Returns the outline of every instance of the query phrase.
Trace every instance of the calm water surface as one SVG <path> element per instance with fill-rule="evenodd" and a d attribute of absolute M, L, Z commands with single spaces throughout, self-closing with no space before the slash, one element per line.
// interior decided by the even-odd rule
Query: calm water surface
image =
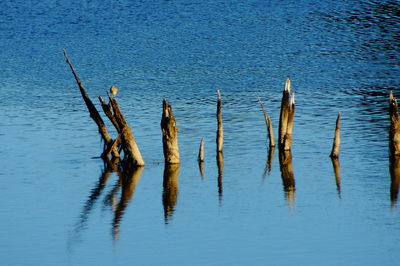
<path fill-rule="evenodd" d="M 399 264 L 400 218 L 399 207 L 391 192 L 388 150 L 388 96 L 390 89 L 400 96 L 400 5 L 398 1 L 120 1 L 32 1 L 3 1 L 0 5 L 0 81 L 2 96 L 0 103 L 0 203 L 0 262 L 5 265 L 285 265 L 395 265 Z M 103 148 L 96 127 L 90 118 L 62 54 L 65 47 L 94 102 L 99 94 L 104 96 L 111 85 L 119 86 L 118 101 L 133 130 L 147 165 L 124 184 L 114 169 L 105 167 L 102 160 L 97 158 Z M 286 77 L 290 77 L 297 98 L 292 156 L 293 180 L 281 176 L 278 151 L 273 154 L 271 169 L 268 173 L 268 147 L 266 130 L 257 97 L 263 100 L 277 132 L 280 98 Z M 182 165 L 170 181 L 170 190 L 163 188 L 164 169 L 160 128 L 161 108 L 163 96 L 171 102 L 178 125 Z M 218 171 L 215 148 L 216 89 L 222 92 L 225 136 L 223 171 Z M 329 157 L 336 116 L 339 110 L 342 114 L 342 141 L 340 161 L 340 183 L 335 177 L 333 165 Z M 204 177 L 201 176 L 196 159 L 199 141 L 203 136 L 205 141 Z"/>

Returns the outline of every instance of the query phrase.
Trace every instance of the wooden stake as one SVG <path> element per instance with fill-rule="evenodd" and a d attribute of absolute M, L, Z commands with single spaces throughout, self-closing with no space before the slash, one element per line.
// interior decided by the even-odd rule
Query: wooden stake
<path fill-rule="evenodd" d="M 170 164 L 176 164 L 180 163 L 180 159 L 178 143 L 178 129 L 176 125 L 176 121 L 173 114 L 171 106 L 168 104 L 166 99 L 164 97 L 163 102 L 163 110 L 161 122 L 163 148 L 165 163 Z"/>
<path fill-rule="evenodd" d="M 337 158 L 339 157 L 340 143 L 340 121 L 341 115 L 339 111 L 336 121 L 336 123 L 335 134 L 332 149 L 330 156 L 332 158 Z"/>
<path fill-rule="evenodd" d="M 199 151 L 198 158 L 198 162 L 204 162 L 204 138 L 202 138 L 200 142 Z"/>
<path fill-rule="evenodd" d="M 110 105 L 113 111 L 113 115 L 120 131 L 122 147 L 124 151 L 125 160 L 126 160 L 134 166 L 144 166 L 145 164 L 133 135 L 133 133 L 130 127 L 122 113 L 122 112 L 115 98 L 109 97 Z"/>
<path fill-rule="evenodd" d="M 222 114 L 222 102 L 221 97 L 220 90 L 217 90 L 218 97 L 217 100 L 217 121 L 218 125 L 217 130 L 217 135 L 216 139 L 217 147 L 217 152 L 222 152 L 223 148 L 224 137 L 223 134 Z"/>
<path fill-rule="evenodd" d="M 269 146 L 270 148 L 275 146 L 273 131 L 273 129 L 270 117 L 268 116 L 266 111 L 260 98 L 258 98 L 259 103 L 262 109 L 264 116 L 265 123 L 267 127 L 268 131 L 269 142 Z"/>
<path fill-rule="evenodd" d="M 74 68 L 69 58 L 68 58 L 66 50 L 64 50 L 64 55 L 66 62 L 69 66 L 73 74 L 77 84 L 79 88 L 83 99 L 86 105 L 91 117 L 98 127 L 98 130 L 101 136 L 104 141 L 106 146 L 104 150 L 105 151 L 109 150 L 113 143 L 113 141 L 108 132 L 105 124 L 95 106 L 89 97 L 86 90 L 83 85 Z M 112 148 L 112 153 L 113 157 L 119 157 L 119 153 L 115 147 L 113 150 Z M 103 155 L 105 155 L 104 152 Z"/>
<path fill-rule="evenodd" d="M 398 103 L 391 90 L 390 95 L 390 101 L 389 112 L 391 121 L 389 137 L 389 143 L 391 154 L 391 155 L 396 156 L 400 156 L 400 122 L 398 110 Z"/>

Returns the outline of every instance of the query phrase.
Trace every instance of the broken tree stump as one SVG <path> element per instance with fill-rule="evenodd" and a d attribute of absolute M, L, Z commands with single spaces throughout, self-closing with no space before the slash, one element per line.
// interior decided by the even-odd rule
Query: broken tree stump
<path fill-rule="evenodd" d="M 339 157 L 340 143 L 340 121 L 341 115 L 339 111 L 336 121 L 335 135 L 334 137 L 332 149 L 330 156 L 332 158 L 337 158 Z"/>
<path fill-rule="evenodd" d="M 119 133 L 121 137 L 121 143 L 124 153 L 124 160 L 130 163 L 134 166 L 144 166 L 145 164 L 133 135 L 133 133 L 130 127 L 122 113 L 122 112 L 115 98 L 109 97 L 110 105 L 112 109 L 113 113 L 113 117 L 114 117 L 119 129 Z"/>
<path fill-rule="evenodd" d="M 180 159 L 178 143 L 178 129 L 176 125 L 176 121 L 172 111 L 172 107 L 168 104 L 166 99 L 164 97 L 163 102 L 163 110 L 161 122 L 162 136 L 163 148 L 165 163 L 170 164 L 176 164 L 180 163 Z"/>
<path fill-rule="evenodd" d="M 258 98 L 259 103 L 262 109 L 266 126 L 267 126 L 268 132 L 269 142 L 269 146 L 270 148 L 275 146 L 274 136 L 273 131 L 273 129 L 270 117 L 268 116 L 266 111 L 260 98 Z"/>
<path fill-rule="evenodd" d="M 279 148 L 283 150 L 290 150 L 291 148 L 292 140 L 293 124 L 295 108 L 294 93 L 290 97 L 290 91 L 291 83 L 289 77 L 286 81 L 285 87 L 282 94 L 281 109 L 280 113 L 279 130 Z"/>
<path fill-rule="evenodd" d="M 223 148 L 224 137 L 223 132 L 222 113 L 222 102 L 221 97 L 220 90 L 217 90 L 218 97 L 217 100 L 217 114 L 216 112 L 217 120 L 217 133 L 216 140 L 217 148 L 217 152 L 222 152 Z"/>
<path fill-rule="evenodd" d="M 79 88 L 83 99 L 86 105 L 91 117 L 98 127 L 98 130 L 103 140 L 104 140 L 105 146 L 102 156 L 106 156 L 105 152 L 111 150 L 112 156 L 115 157 L 119 157 L 119 154 L 116 148 L 112 148 L 113 144 L 113 141 L 108 132 L 105 124 L 95 106 L 89 97 L 86 90 L 83 85 L 72 64 L 67 54 L 66 50 L 64 50 L 64 55 L 66 62 L 69 66 L 73 74 L 77 84 Z"/>
<path fill-rule="evenodd" d="M 390 95 L 390 102 L 389 111 L 391 123 L 390 128 L 389 139 L 389 143 L 390 151 L 392 156 L 399 156 L 400 154 L 400 122 L 398 110 L 398 103 L 391 90 Z"/>

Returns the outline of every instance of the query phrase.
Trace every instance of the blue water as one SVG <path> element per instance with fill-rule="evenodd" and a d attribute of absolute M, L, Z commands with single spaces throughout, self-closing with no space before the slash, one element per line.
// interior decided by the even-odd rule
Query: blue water
<path fill-rule="evenodd" d="M 400 97 L 400 5 L 397 1 L 119 1 L 3 1 L 0 5 L 0 90 L 2 94 L 0 101 L 0 264 L 9 265 L 280 265 L 397 265 L 399 256 L 400 216 L 398 202 L 391 200 L 388 146 L 388 96 L 391 89 Z M 133 131 L 146 164 L 140 175 L 130 181 L 130 189 L 122 188 L 117 172 L 107 170 L 99 156 L 103 148 L 95 125 L 90 118 L 71 73 L 63 57 L 63 48 L 67 51 L 90 96 L 99 108 L 96 97 L 103 96 L 112 84 L 119 88 L 118 101 Z M 297 97 L 292 152 L 295 192 L 286 192 L 280 170 L 278 153 L 275 149 L 271 172 L 265 173 L 268 151 L 267 133 L 257 98 L 262 98 L 277 133 L 281 91 L 288 76 Z M 163 202 L 163 176 L 164 168 L 160 124 L 162 100 L 165 96 L 172 106 L 178 126 L 181 157 L 179 176 L 175 181 L 176 201 L 169 216 L 165 218 Z M 218 174 L 215 147 L 217 88 L 222 92 L 225 139 L 223 175 Z M 341 111 L 342 140 L 340 158 L 340 191 L 337 187 L 330 155 L 336 115 Z M 205 139 L 204 178 L 200 173 L 196 159 L 201 137 Z M 113 138 L 117 134 L 103 115 Z"/>

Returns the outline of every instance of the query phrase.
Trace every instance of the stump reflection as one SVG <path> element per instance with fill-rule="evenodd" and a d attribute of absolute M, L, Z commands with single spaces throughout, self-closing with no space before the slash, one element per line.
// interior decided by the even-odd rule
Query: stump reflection
<path fill-rule="evenodd" d="M 141 176 L 144 167 L 131 167 L 133 168 L 124 173 L 120 176 L 122 189 L 120 201 L 114 210 L 114 217 L 112 225 L 113 231 L 113 238 L 118 240 L 119 236 L 119 228 L 124 212 L 130 201 L 134 193 L 137 184 Z"/>
<path fill-rule="evenodd" d="M 268 156 L 265 166 L 264 170 L 263 177 L 266 177 L 266 175 L 269 175 L 272 169 L 272 165 L 273 161 L 275 147 L 270 147 L 268 151 Z"/>
<path fill-rule="evenodd" d="M 335 176 L 336 185 L 339 198 L 341 198 L 341 184 L 340 167 L 340 163 L 338 158 L 336 157 L 331 157 L 332 164 Z"/>
<path fill-rule="evenodd" d="M 396 204 L 398 199 L 398 195 L 400 183 L 400 157 L 396 156 L 391 156 L 390 159 L 390 168 L 391 182 L 390 191 L 391 207 L 394 207 Z"/>
<path fill-rule="evenodd" d="M 222 199 L 223 191 L 223 178 L 224 164 L 224 160 L 223 153 L 221 152 L 217 152 L 217 158 L 216 156 L 217 161 L 218 171 L 218 195 L 220 203 L 221 203 Z"/>
<path fill-rule="evenodd" d="M 279 157 L 280 167 L 285 197 L 289 204 L 289 206 L 292 206 L 292 203 L 295 199 L 295 182 L 292 165 L 292 154 L 290 150 L 280 150 L 279 153 Z"/>
<path fill-rule="evenodd" d="M 178 181 L 180 165 L 178 164 L 165 164 L 163 179 L 163 190 L 162 199 L 164 210 L 164 220 L 167 225 L 170 219 L 171 219 L 173 214 L 175 210 L 175 206 L 177 202 L 178 194 Z"/>

